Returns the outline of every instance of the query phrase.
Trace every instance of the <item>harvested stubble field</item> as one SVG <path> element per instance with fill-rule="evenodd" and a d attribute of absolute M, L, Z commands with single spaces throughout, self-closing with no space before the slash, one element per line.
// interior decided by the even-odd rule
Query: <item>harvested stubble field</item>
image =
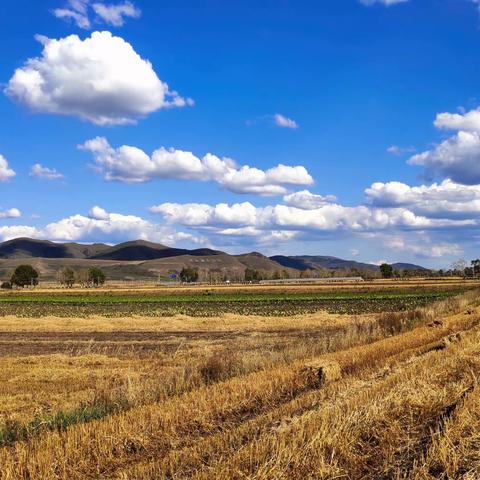
<path fill-rule="evenodd" d="M 109 293 L 109 318 L 104 315 L 101 291 L 87 297 L 93 298 L 85 315 L 12 315 L 13 311 L 0 318 L 0 479 L 8 479 L 202 479 L 397 479 L 480 478 L 480 389 L 480 299 L 478 290 L 464 292 L 451 288 L 414 292 L 428 300 L 386 313 L 366 308 L 355 314 L 318 312 L 275 316 L 276 309 L 265 310 L 266 314 L 243 316 L 233 312 L 208 317 L 139 315 L 124 317 L 121 305 L 144 305 L 137 294 Z M 15 305 L 46 304 L 51 293 L 39 293 L 1 298 L 2 305 Z M 357 291 L 354 299 L 361 302 L 386 297 L 384 289 L 374 292 Z M 236 303 L 262 303 L 257 290 L 255 298 L 244 292 L 237 296 Z M 71 296 L 61 304 L 69 308 L 79 292 L 55 295 Z M 396 298 L 410 298 L 411 290 L 395 292 Z M 214 291 L 204 303 L 217 305 Z M 329 291 L 335 301 L 346 292 Z M 198 302 L 198 291 L 191 300 Z"/>

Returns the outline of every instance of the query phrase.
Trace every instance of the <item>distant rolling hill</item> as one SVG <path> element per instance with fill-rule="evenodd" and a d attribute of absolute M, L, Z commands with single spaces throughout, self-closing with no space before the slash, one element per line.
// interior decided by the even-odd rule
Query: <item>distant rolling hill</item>
<path fill-rule="evenodd" d="M 60 269 L 67 266 L 77 269 L 86 268 L 95 265 L 104 269 L 109 279 L 116 280 L 146 280 L 168 275 L 189 266 L 205 272 L 215 272 L 236 279 L 241 279 L 247 267 L 271 274 L 277 271 L 285 270 L 292 276 L 299 275 L 301 271 L 310 270 L 355 268 L 362 270 L 378 271 L 379 266 L 327 256 L 277 256 L 269 257 L 257 252 L 253 252 L 240 255 L 233 255 L 220 251 L 204 248 L 191 250 L 176 248 L 142 240 L 131 241 L 112 246 L 99 243 L 90 245 L 74 243 L 56 243 L 49 241 L 20 238 L 0 243 L 0 278 L 8 278 L 16 267 L 23 263 L 30 263 L 39 271 L 42 278 L 46 280 L 55 278 Z M 402 263 L 392 265 L 397 269 L 423 269 L 416 265 Z"/>
<path fill-rule="evenodd" d="M 428 269 L 424 267 L 418 265 L 407 263 L 395 263 L 391 266 L 396 270 L 423 270 L 428 271 Z"/>
<path fill-rule="evenodd" d="M 298 273 L 298 269 L 294 267 L 290 267 L 283 265 L 260 253 L 256 252 L 253 252 L 245 254 L 235 256 L 236 259 L 248 268 L 249 268 L 261 271 L 267 271 L 269 272 L 277 270 L 282 270 L 286 269 L 292 273 Z"/>
<path fill-rule="evenodd" d="M 74 243 L 56 243 L 48 241 L 38 240 L 27 238 L 18 238 L 16 239 L 0 243 L 0 259 L 27 258 L 89 258 L 111 247 L 104 244 L 99 244 L 85 245 Z"/>
<path fill-rule="evenodd" d="M 314 270 L 319 268 L 329 270 L 350 269 L 355 268 L 360 271 L 364 270 L 379 271 L 379 265 L 363 263 L 351 260 L 346 260 L 330 256 L 272 256 L 270 259 L 286 267 L 288 267 L 303 271 L 310 269 Z M 406 263 L 397 263 L 392 264 L 393 268 L 399 270 L 428 270 L 423 267 L 417 265 Z"/>
<path fill-rule="evenodd" d="M 109 260 L 130 261 L 149 260 L 187 255 L 198 256 L 205 256 L 216 255 L 224 253 L 205 248 L 192 250 L 173 248 L 158 244 L 141 240 L 126 242 L 103 250 L 89 258 L 96 259 Z"/>

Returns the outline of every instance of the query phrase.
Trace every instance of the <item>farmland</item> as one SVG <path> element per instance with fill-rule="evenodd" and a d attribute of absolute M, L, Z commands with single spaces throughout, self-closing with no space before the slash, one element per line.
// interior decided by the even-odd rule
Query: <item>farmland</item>
<path fill-rule="evenodd" d="M 351 314 L 378 313 L 386 311 L 405 311 L 424 306 L 433 301 L 444 299 L 472 288 L 475 284 L 461 285 L 443 285 L 431 287 L 427 285 L 398 287 L 394 289 L 386 287 L 374 289 L 368 287 L 352 289 L 333 287 L 329 289 L 310 289 L 301 287 L 278 289 L 256 287 L 250 288 L 246 287 L 231 289 L 200 288 L 185 291 L 178 287 L 169 291 L 152 289 L 145 291 L 119 291 L 111 290 L 95 292 L 76 291 L 16 292 L 0 295 L 0 315 L 14 314 L 23 317 L 32 317 L 50 315 L 65 317 L 85 316 L 98 314 L 104 316 L 170 316 L 180 314 L 191 316 L 211 317 L 219 314 L 232 313 L 243 315 L 284 316 L 313 313 L 320 311 L 331 313 Z"/>
<path fill-rule="evenodd" d="M 94 290 L 29 290 L 4 293 L 0 297 L 0 479 L 140 479 L 185 478 L 205 479 L 338 478 L 478 478 L 480 467 L 478 440 L 480 433 L 478 377 L 480 373 L 480 302 L 478 285 L 460 282 L 402 285 L 387 282 L 379 285 L 343 286 L 193 288 L 110 288 Z"/>

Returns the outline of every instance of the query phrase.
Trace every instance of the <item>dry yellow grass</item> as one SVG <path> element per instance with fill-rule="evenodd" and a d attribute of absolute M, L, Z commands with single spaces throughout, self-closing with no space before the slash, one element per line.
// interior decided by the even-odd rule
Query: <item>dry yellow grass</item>
<path fill-rule="evenodd" d="M 127 385 L 138 385 L 153 378 L 155 374 L 154 363 L 148 363 L 137 360 L 113 357 L 95 354 L 72 356 L 61 354 L 52 355 L 34 355 L 26 357 L 0 358 L 0 429 L 8 421 L 28 422 L 37 416 L 48 416 L 60 410 L 69 411 L 83 405 L 92 404 L 98 396 L 108 391 L 112 398 L 117 397 L 123 392 Z"/>
<path fill-rule="evenodd" d="M 71 318 L 49 316 L 36 318 L 22 318 L 11 316 L 0 317 L 0 332 L 42 332 L 100 332 L 137 331 L 175 332 L 192 331 L 232 331 L 287 330 L 299 328 L 306 329 L 358 325 L 374 323 L 377 316 L 372 314 L 358 315 L 352 316 L 331 314 L 320 312 L 314 314 L 285 317 L 267 316 L 245 316 L 227 313 L 217 317 L 191 317 L 183 315 L 178 315 L 170 317 L 147 317 L 139 316 L 115 318 L 98 316 Z"/>
<path fill-rule="evenodd" d="M 339 318 L 322 314 L 285 319 L 228 317 L 213 319 L 61 319 L 49 318 L 21 320 L 12 318 L 0 319 L 0 330 L 10 335 L 36 334 L 43 344 L 36 347 L 25 338 L 26 349 L 35 348 L 30 355 L 0 357 L 0 410 L 8 415 L 25 423 L 39 414 L 96 405 L 101 400 L 121 406 L 88 423 L 74 422 L 67 429 L 53 430 L 40 426 L 23 440 L 0 448 L 0 479 L 74 480 L 112 478 L 120 480 L 176 478 L 219 479 L 324 479 L 479 478 L 478 442 L 480 431 L 479 417 L 470 410 L 479 404 L 477 379 L 480 374 L 480 323 L 478 291 L 432 305 L 414 313 Z M 70 341 L 74 350 L 63 354 L 38 355 L 43 348 L 59 348 Z M 405 323 L 406 331 L 394 336 L 389 333 L 389 326 Z M 103 335 L 95 342 L 85 340 L 94 328 Z M 408 331 L 412 317 L 422 323 Z M 139 349 L 144 343 L 155 348 L 146 353 Z"/>
<path fill-rule="evenodd" d="M 0 431 L 8 422 L 17 421 L 26 424 L 36 417 L 54 414 L 59 411 L 69 411 L 93 404 L 100 398 L 116 403 L 120 397 L 128 396 L 128 407 L 161 400 L 171 395 L 181 393 L 205 383 L 224 379 L 279 364 L 367 341 L 374 335 L 382 336 L 377 317 L 370 315 L 349 317 L 319 313 L 314 315 L 286 318 L 226 316 L 206 319 L 184 317 L 107 319 L 99 317 L 70 319 L 50 317 L 29 319 L 10 317 L 0 318 L 0 331 L 4 335 L 0 341 L 0 349 L 4 350 L 0 357 Z"/>

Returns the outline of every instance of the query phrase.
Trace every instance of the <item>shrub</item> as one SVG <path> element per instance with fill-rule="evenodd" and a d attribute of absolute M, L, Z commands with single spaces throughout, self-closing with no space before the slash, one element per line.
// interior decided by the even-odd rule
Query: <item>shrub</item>
<path fill-rule="evenodd" d="M 199 366 L 199 372 L 201 377 L 206 384 L 209 384 L 225 380 L 235 375 L 239 371 L 241 362 L 235 352 L 228 350 L 223 351 L 217 351 L 203 361 Z"/>
<path fill-rule="evenodd" d="M 11 282 L 5 281 L 1 284 L 0 288 L 3 289 L 12 289 L 12 286 Z"/>

